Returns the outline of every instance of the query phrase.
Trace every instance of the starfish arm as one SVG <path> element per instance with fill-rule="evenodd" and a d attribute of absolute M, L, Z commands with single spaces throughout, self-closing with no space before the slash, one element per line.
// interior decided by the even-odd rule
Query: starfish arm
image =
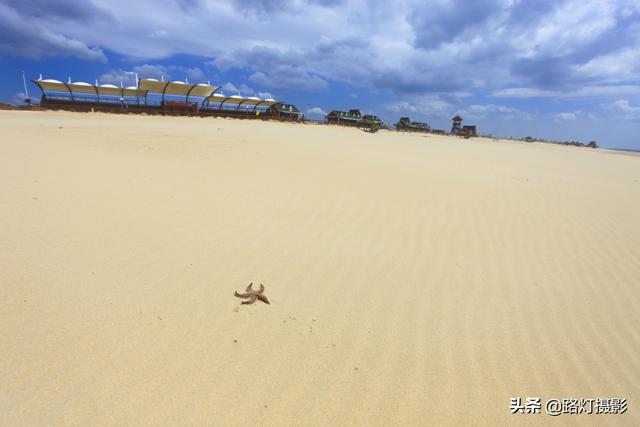
<path fill-rule="evenodd" d="M 247 292 L 252 292 L 252 282 L 247 286 L 246 291 Z"/>
<path fill-rule="evenodd" d="M 259 293 L 263 293 L 265 289 L 264 285 L 261 282 L 260 287 L 260 288 L 258 292 Z"/>
<path fill-rule="evenodd" d="M 262 294 L 257 293 L 256 295 L 255 293 L 256 298 L 263 302 L 267 304 L 271 304 L 270 303 L 266 296 Z"/>
<path fill-rule="evenodd" d="M 249 293 L 245 293 L 241 294 L 236 291 L 234 294 L 236 297 L 241 298 L 248 298 L 253 294 Z"/>
<path fill-rule="evenodd" d="M 246 301 L 244 301 L 240 304 L 251 304 L 255 303 L 256 299 L 256 294 L 251 294 L 249 299 Z"/>

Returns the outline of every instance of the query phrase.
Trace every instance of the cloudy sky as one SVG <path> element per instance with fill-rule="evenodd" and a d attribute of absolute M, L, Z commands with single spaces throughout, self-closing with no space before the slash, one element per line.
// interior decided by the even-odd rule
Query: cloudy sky
<path fill-rule="evenodd" d="M 225 94 L 272 96 L 293 103 L 316 119 L 329 110 L 355 108 L 378 115 L 392 124 L 401 116 L 428 122 L 434 127 L 448 129 L 452 115 L 461 114 L 465 124 L 476 124 L 482 133 L 504 136 L 536 136 L 564 140 L 597 141 L 602 146 L 640 149 L 640 1 L 538 0 L 411 1 L 324 0 L 134 0 L 0 0 L 0 100 L 18 102 L 23 96 L 21 69 L 32 79 L 42 73 L 45 78 L 106 83 L 132 83 L 135 75 L 225 85 Z M 37 87 L 30 85 L 31 96 L 38 95 Z"/>

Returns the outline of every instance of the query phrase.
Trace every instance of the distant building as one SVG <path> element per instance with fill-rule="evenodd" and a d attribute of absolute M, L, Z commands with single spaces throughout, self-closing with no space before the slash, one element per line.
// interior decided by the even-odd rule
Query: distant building
<path fill-rule="evenodd" d="M 302 114 L 296 106 L 292 104 L 287 104 L 278 102 L 267 109 L 265 113 L 268 116 L 282 120 L 288 120 L 297 121 L 302 118 Z"/>
<path fill-rule="evenodd" d="M 359 109 L 352 109 L 347 112 L 336 110 L 334 110 L 327 114 L 326 119 L 326 123 L 336 124 L 357 126 L 362 118 L 363 118 Z"/>
<path fill-rule="evenodd" d="M 451 132 L 449 132 L 453 135 L 457 135 L 462 128 L 461 122 L 464 120 L 458 115 L 457 115 L 452 119 L 453 123 L 452 125 Z"/>
<path fill-rule="evenodd" d="M 422 122 L 412 122 L 409 117 L 402 117 L 395 125 L 396 129 L 402 131 L 430 132 L 431 130 L 429 124 Z"/>
<path fill-rule="evenodd" d="M 462 126 L 461 124 L 463 120 L 458 114 L 452 120 L 453 122 L 451 130 L 451 135 L 461 136 L 465 138 L 473 137 L 477 136 L 476 126 L 472 125 L 468 125 Z"/>
<path fill-rule="evenodd" d="M 474 137 L 477 136 L 476 126 L 474 125 L 466 125 L 462 127 L 462 130 L 465 135 Z"/>

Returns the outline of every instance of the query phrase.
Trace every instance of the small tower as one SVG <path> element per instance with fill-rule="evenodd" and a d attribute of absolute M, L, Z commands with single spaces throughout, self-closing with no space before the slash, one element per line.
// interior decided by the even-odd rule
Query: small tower
<path fill-rule="evenodd" d="M 457 115 L 453 118 L 452 119 L 453 123 L 450 134 L 455 135 L 462 129 L 461 123 L 463 119 L 458 115 Z"/>

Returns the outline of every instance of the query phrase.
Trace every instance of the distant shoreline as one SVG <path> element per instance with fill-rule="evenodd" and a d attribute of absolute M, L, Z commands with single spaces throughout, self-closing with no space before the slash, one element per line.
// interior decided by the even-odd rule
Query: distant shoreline
<path fill-rule="evenodd" d="M 606 151 L 610 153 L 619 155 L 636 157 L 640 157 L 640 150 L 634 149 L 612 148 L 600 148 L 599 151 Z"/>
<path fill-rule="evenodd" d="M 617 148 L 604 148 L 607 150 L 617 151 L 626 152 L 636 153 L 640 153 L 640 149 L 635 149 Z"/>

